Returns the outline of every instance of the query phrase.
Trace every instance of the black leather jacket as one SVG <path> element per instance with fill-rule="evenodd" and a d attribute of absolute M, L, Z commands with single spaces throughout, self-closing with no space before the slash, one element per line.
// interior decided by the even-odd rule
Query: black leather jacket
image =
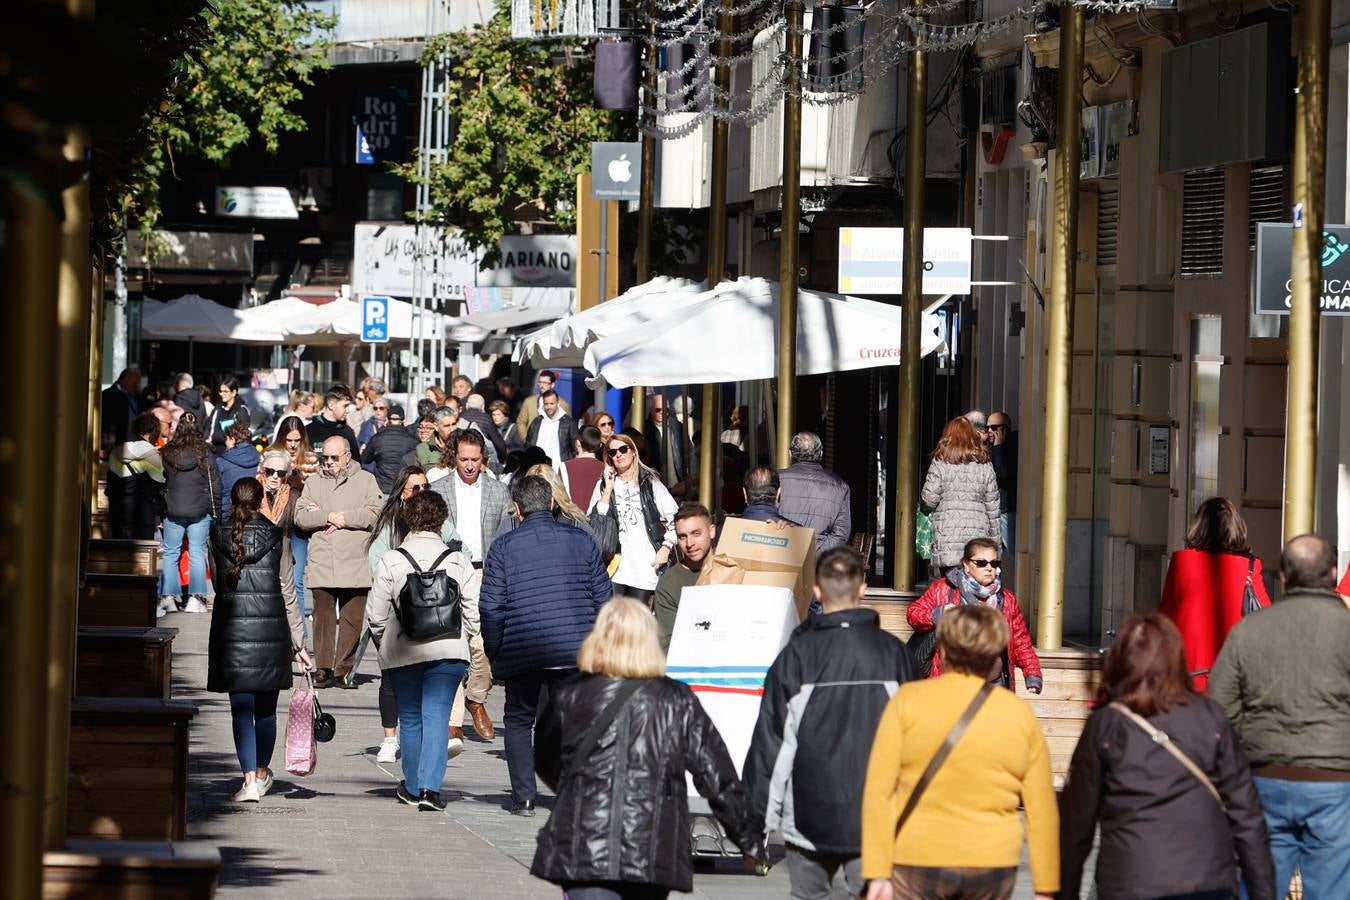
<path fill-rule="evenodd" d="M 232 567 L 231 522 L 214 524 L 209 542 L 218 590 L 210 624 L 207 689 L 216 692 L 268 691 L 291 687 L 292 635 L 280 583 L 280 565 L 283 548 L 283 531 L 257 512 L 245 525 L 245 558 L 237 583 L 230 582 L 229 571 Z"/>
<path fill-rule="evenodd" d="M 688 687 L 667 677 L 644 680 L 583 763 L 569 768 L 572 754 L 590 725 L 616 695 L 624 679 L 583 674 L 553 689 L 535 728 L 535 762 L 537 773 L 558 795 L 552 815 L 540 833 L 531 873 L 554 883 L 615 881 L 655 885 L 686 892 L 692 889 L 693 876 L 685 770 L 733 840 L 747 854 L 755 849 L 747 795 L 718 731 Z"/>

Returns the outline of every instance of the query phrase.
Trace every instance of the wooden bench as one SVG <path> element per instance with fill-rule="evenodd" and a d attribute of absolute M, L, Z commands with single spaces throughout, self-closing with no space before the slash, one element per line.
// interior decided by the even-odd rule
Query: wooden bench
<path fill-rule="evenodd" d="M 198 708 L 188 701 L 78 697 L 72 702 L 67 837 L 121 840 L 178 841 L 185 839 L 187 823 L 187 765 L 189 726 Z"/>
<path fill-rule="evenodd" d="M 158 579 L 148 575 L 128 574 L 91 573 L 86 576 L 85 584 L 80 593 L 76 624 L 81 627 L 103 626 L 154 627 L 158 597 Z"/>
<path fill-rule="evenodd" d="M 75 697 L 119 697 L 169 699 L 171 695 L 171 664 L 172 644 L 178 629 L 117 626 L 78 627 L 75 680 Z"/>
<path fill-rule="evenodd" d="M 160 543 L 155 541 L 105 539 L 91 539 L 88 544 L 87 565 L 86 571 L 92 573 L 125 574 L 157 576 L 159 571 L 159 559 Z"/>
<path fill-rule="evenodd" d="M 221 866 L 220 852 L 213 846 L 199 842 L 70 840 L 62 850 L 49 851 L 44 854 L 43 900 L 195 900 L 210 900 L 215 894 Z"/>

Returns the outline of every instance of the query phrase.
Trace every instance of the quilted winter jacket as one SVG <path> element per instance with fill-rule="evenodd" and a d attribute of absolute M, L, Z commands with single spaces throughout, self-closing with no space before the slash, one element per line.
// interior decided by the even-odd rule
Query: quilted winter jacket
<path fill-rule="evenodd" d="M 1010 637 L 1004 671 L 1009 675 L 1009 687 L 1015 687 L 1016 681 L 1012 672 L 1013 667 L 1022 668 L 1024 676 L 1042 676 L 1042 670 L 1026 622 L 1016 598 L 1010 590 L 1004 589 L 999 594 L 999 607 L 1009 626 Z M 929 631 L 936 627 L 934 612 L 941 607 L 962 602 L 958 591 L 947 579 L 939 579 L 930 584 L 920 599 L 911 604 L 907 612 L 907 620 L 915 632 Z M 936 679 L 942 672 L 940 658 L 934 655 L 929 676 Z"/>
<path fill-rule="evenodd" d="M 296 506 L 294 522 L 297 528 L 311 532 L 308 559 L 305 572 L 305 585 L 322 588 L 362 589 L 371 587 L 371 576 L 366 555 L 366 540 L 378 517 L 383 502 L 375 478 L 352 459 L 344 471 L 334 475 L 325 468 L 308 478 Z M 328 514 L 339 511 L 344 514 L 345 528 L 327 532 Z"/>
<path fill-rule="evenodd" d="M 877 612 L 859 608 L 812 616 L 798 627 L 771 667 L 765 681 L 764 694 L 743 774 L 759 830 L 780 832 L 788 845 L 818 853 L 858 856 L 861 851 L 862 792 L 873 740 L 884 709 L 900 684 L 912 678 L 912 666 L 904 643 L 881 629 Z"/>
<path fill-rule="evenodd" d="M 558 794 L 552 815 L 541 830 L 531 873 L 553 882 L 629 882 L 690 892 L 693 873 L 685 771 L 737 846 L 747 853 L 756 850 L 747 797 L 724 743 L 711 719 L 687 686 L 667 678 L 644 679 L 583 762 L 571 759 L 587 730 L 615 696 L 625 680 L 601 675 L 580 675 L 552 689 L 534 730 L 535 771 Z"/>
<path fill-rule="evenodd" d="M 506 679 L 549 667 L 575 667 L 580 644 L 590 632 L 601 605 L 611 597 L 612 586 L 594 540 L 584 530 L 556 522 L 548 511 L 529 514 L 518 527 L 496 537 L 485 558 L 479 604 L 482 638 L 496 678 Z"/>
<path fill-rule="evenodd" d="M 848 483 L 836 474 L 825 469 L 819 463 L 799 462 L 779 471 L 781 493 L 779 508 L 783 516 L 815 531 L 816 551 L 818 555 L 833 547 L 845 544 L 851 539 L 851 492 Z"/>
<path fill-rule="evenodd" d="M 302 624 L 297 606 L 282 597 L 281 564 L 284 546 L 283 531 L 257 512 L 245 525 L 244 541 L 245 557 L 237 583 L 231 584 L 227 575 L 233 564 L 231 525 L 227 522 L 213 525 L 209 542 L 218 589 L 210 624 L 208 662 L 208 690 L 215 692 L 274 691 L 290 687 L 292 655 L 302 639 Z"/>
<path fill-rule="evenodd" d="M 930 511 L 933 537 L 933 559 L 939 566 L 950 567 L 960 563 L 966 542 L 978 537 L 991 538 L 998 543 L 1001 537 L 1000 514 L 1000 495 L 993 466 L 987 463 L 952 464 L 935 459 L 930 466 L 922 490 L 921 501 L 925 510 Z"/>

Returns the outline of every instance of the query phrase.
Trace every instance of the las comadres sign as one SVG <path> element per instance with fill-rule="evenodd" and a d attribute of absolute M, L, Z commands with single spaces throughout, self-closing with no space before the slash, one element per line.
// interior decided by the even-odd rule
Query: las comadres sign
<path fill-rule="evenodd" d="M 1291 224 L 1259 223 L 1257 227 L 1256 272 L 1254 313 L 1268 315 L 1289 315 L 1291 301 L 1291 259 L 1294 228 Z M 1319 305 L 1322 315 L 1350 315 L 1350 225 L 1327 225 L 1323 227 L 1321 261 L 1322 288 Z"/>

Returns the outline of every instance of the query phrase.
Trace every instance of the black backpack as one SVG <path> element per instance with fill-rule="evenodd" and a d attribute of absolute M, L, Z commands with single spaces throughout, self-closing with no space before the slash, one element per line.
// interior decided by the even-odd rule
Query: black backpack
<path fill-rule="evenodd" d="M 459 638 L 461 634 L 462 615 L 460 586 L 439 566 L 454 549 L 450 547 L 432 563 L 428 571 L 423 571 L 411 555 L 402 548 L 397 548 L 413 568 L 413 572 L 408 575 L 400 592 L 395 612 L 404 636 L 414 641 L 428 641 L 443 638 Z"/>

